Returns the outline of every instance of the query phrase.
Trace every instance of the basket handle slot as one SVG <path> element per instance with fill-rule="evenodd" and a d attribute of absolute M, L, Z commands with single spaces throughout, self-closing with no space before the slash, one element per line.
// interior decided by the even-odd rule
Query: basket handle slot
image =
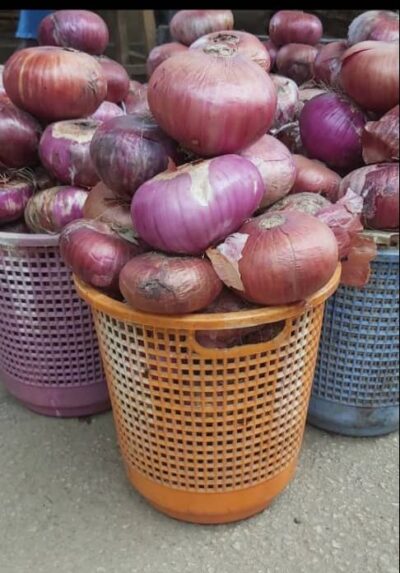
<path fill-rule="evenodd" d="M 289 339 L 293 324 L 293 319 L 286 319 L 276 323 L 282 323 L 277 333 L 270 339 L 263 341 L 255 341 L 257 337 L 257 331 L 253 331 L 254 337 L 249 335 L 250 343 L 238 344 L 223 348 L 210 346 L 204 346 L 199 339 L 198 334 L 201 330 L 187 332 L 187 344 L 189 348 L 197 354 L 210 359 L 248 355 L 250 353 L 258 353 L 261 351 L 269 351 L 283 345 Z M 223 329 L 215 329 L 215 331 L 219 331 Z M 261 327 L 266 325 L 260 325 Z"/>

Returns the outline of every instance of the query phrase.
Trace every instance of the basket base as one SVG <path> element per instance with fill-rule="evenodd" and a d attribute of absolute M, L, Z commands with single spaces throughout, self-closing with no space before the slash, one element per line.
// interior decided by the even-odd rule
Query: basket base
<path fill-rule="evenodd" d="M 377 407 L 372 407 L 368 408 L 341 404 L 321 398 L 311 397 L 308 413 L 307 422 L 312 425 L 320 429 L 334 433 L 354 437 L 371 437 L 385 435 L 399 430 L 399 409 L 397 406 Z"/>
<path fill-rule="evenodd" d="M 89 416 L 99 414 L 110 410 L 111 406 L 109 401 L 80 407 L 55 409 L 54 407 L 42 407 L 19 401 L 24 406 L 28 409 L 38 414 L 51 417 L 70 418 L 76 418 Z"/>
<path fill-rule="evenodd" d="M 221 524 L 234 522 L 249 518 L 263 511 L 274 499 L 277 495 L 283 491 L 293 478 L 296 470 L 297 459 L 294 459 L 286 468 L 273 478 L 255 486 L 234 491 L 217 493 L 201 492 L 192 492 L 176 489 L 156 483 L 133 468 L 127 468 L 128 478 L 137 491 L 143 495 L 157 510 L 169 516 L 182 521 L 200 524 Z"/>
<path fill-rule="evenodd" d="M 57 417 L 79 417 L 92 415 L 107 411 L 111 408 L 107 387 L 105 382 L 94 383 L 84 386 L 68 386 L 47 385 L 35 386 L 30 384 L 26 384 L 14 378 L 0 369 L 0 380 L 3 381 L 10 394 L 15 398 L 24 406 L 30 410 L 46 416 Z"/>

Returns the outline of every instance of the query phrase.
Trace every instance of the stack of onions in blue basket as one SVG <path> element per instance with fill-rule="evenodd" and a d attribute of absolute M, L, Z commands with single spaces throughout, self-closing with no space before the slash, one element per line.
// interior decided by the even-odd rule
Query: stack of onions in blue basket
<path fill-rule="evenodd" d="M 67 196 L 74 187 L 81 189 L 81 217 L 76 208 L 70 222 L 50 216 L 58 203 L 73 205 L 52 189 L 44 201 L 38 191 L 30 198 L 25 220 L 35 232 L 60 232 L 60 249 L 65 262 L 81 280 L 139 311 L 175 315 L 197 312 L 231 312 L 269 305 L 284 305 L 304 300 L 326 284 L 333 274 L 339 260 L 353 267 L 370 262 L 359 235 L 365 227 L 385 230 L 398 228 L 398 14 L 386 11 L 367 11 L 350 23 L 348 39 L 321 45 L 322 25 L 316 15 L 287 10 L 275 12 L 268 25 L 269 40 L 264 44 L 251 33 L 236 30 L 231 10 L 181 10 L 173 18 L 170 25 L 172 41 L 152 49 L 147 60 L 148 81 L 145 85 L 129 78 L 104 54 L 104 33 L 97 32 L 103 47 L 88 54 L 54 47 L 35 48 L 38 60 L 53 55 L 59 67 L 64 59 L 81 58 L 81 65 L 72 66 L 83 76 L 89 67 L 98 79 L 85 98 L 75 98 L 68 106 L 65 99 L 77 86 L 72 72 L 57 87 L 56 103 L 37 96 L 34 102 L 23 100 L 27 92 L 18 93 L 18 86 L 28 78 L 38 94 L 43 84 L 39 65 L 20 67 L 18 52 L 5 64 L 4 79 L 5 91 L 22 113 L 31 114 L 30 133 L 35 134 L 37 157 Z M 217 335 L 209 332 L 200 333 L 203 345 L 225 347 L 244 341 L 248 343 L 276 336 L 275 328 L 256 333 L 253 329 Z M 60 21 L 75 18 L 76 27 L 66 27 L 65 45 L 82 51 L 86 11 L 58 11 Z M 48 21 L 43 34 L 48 44 L 58 41 Z"/>

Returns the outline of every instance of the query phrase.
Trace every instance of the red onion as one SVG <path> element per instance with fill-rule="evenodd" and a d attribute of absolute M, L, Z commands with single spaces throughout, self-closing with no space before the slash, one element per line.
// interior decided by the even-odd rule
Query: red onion
<path fill-rule="evenodd" d="M 47 126 L 42 135 L 39 146 L 39 153 L 43 166 L 62 183 L 82 187 L 93 187 L 99 180 L 90 156 L 90 144 L 96 130 L 102 123 L 97 121 L 88 119 L 81 119 L 56 122 Z"/>
<path fill-rule="evenodd" d="M 259 304 L 272 305 L 288 304 L 305 299 L 324 286 L 334 273 L 338 260 L 338 249 L 336 239 L 329 227 L 311 215 L 294 211 L 288 211 L 279 213 L 265 213 L 245 223 L 238 232 L 231 235 L 215 249 L 208 249 L 207 253 L 218 275 L 227 286 L 233 288 L 246 299 Z"/>
<path fill-rule="evenodd" d="M 315 87 L 305 87 L 301 86 L 299 89 L 299 99 L 297 109 L 296 117 L 298 118 L 305 103 L 310 100 L 317 96 L 328 92 L 328 89 Z"/>
<path fill-rule="evenodd" d="M 278 52 L 278 48 L 271 40 L 271 39 L 266 40 L 268 41 L 263 42 L 263 43 L 269 54 L 271 63 L 270 66 L 270 70 L 274 69 L 275 66 L 276 58 Z"/>
<path fill-rule="evenodd" d="M 11 222 L 19 219 L 23 216 L 25 207 L 29 199 L 33 195 L 34 189 L 34 185 L 32 181 L 12 174 L 0 174 L 0 224 Z"/>
<path fill-rule="evenodd" d="M 348 174 L 341 182 L 339 193 L 340 197 L 344 196 L 349 189 L 361 196 L 364 200 L 363 213 L 363 218 L 365 225 L 374 229 L 397 229 L 399 226 L 399 163 L 381 163 L 360 168 Z"/>
<path fill-rule="evenodd" d="M 285 145 L 270 135 L 264 135 L 254 143 L 241 151 L 240 155 L 251 161 L 258 168 L 264 183 L 264 195 L 260 204 L 260 208 L 265 208 L 278 200 L 289 192 L 294 182 L 296 175 L 296 168 L 293 160 L 292 155 Z"/>
<path fill-rule="evenodd" d="M 291 121 L 293 121 L 296 115 L 299 101 L 299 90 L 296 83 L 291 79 L 275 74 L 269 74 L 275 86 L 277 93 L 277 106 L 273 123 L 271 127 L 273 129 L 277 129 Z"/>
<path fill-rule="evenodd" d="M 150 52 L 147 58 L 146 65 L 147 74 L 149 78 L 150 78 L 154 70 L 164 61 L 170 57 L 180 52 L 185 51 L 189 48 L 188 47 L 178 42 L 169 42 L 154 47 Z"/>
<path fill-rule="evenodd" d="M 172 18 L 169 24 L 171 36 L 177 41 L 188 46 L 194 42 L 199 37 L 209 33 L 224 30 L 231 30 L 234 25 L 234 20 L 233 13 L 229 10 L 179 10 Z"/>
<path fill-rule="evenodd" d="M 340 75 L 340 83 L 345 92 L 366 110 L 377 112 L 382 114 L 388 111 L 399 103 L 399 45 L 385 42 L 368 41 L 358 43 L 347 50 L 342 57 L 342 67 Z"/>
<path fill-rule="evenodd" d="M 397 105 L 377 121 L 366 122 L 362 136 L 362 153 L 365 164 L 395 161 L 399 161 L 399 105 Z"/>
<path fill-rule="evenodd" d="M 154 248 L 174 253 L 198 255 L 202 253 L 209 246 L 223 239 L 230 233 L 236 230 L 258 207 L 264 192 L 264 185 L 258 169 L 247 159 L 234 155 L 226 155 L 212 159 L 185 165 L 174 171 L 161 173 L 141 186 L 133 197 L 132 206 L 132 219 L 140 237 Z"/>
<path fill-rule="evenodd" d="M 29 228 L 26 224 L 24 219 L 23 218 L 16 221 L 6 224 L 1 224 L 0 227 L 0 233 L 15 233 L 30 234 L 31 232 Z M 1 190 L 0 193 L 1 195 Z"/>
<path fill-rule="evenodd" d="M 196 332 L 196 340 L 202 346 L 208 348 L 227 348 L 241 344 L 245 336 L 253 332 L 261 330 L 259 324 L 258 326 L 233 328 L 218 330 L 200 330 Z M 210 314 L 217 313 L 221 313 L 238 312 L 246 310 L 252 310 L 258 307 L 242 299 L 225 287 L 218 297 L 209 305 L 204 309 L 204 313 Z"/>
<path fill-rule="evenodd" d="M 41 125 L 30 114 L 19 109 L 11 103 L 0 102 L 0 167 L 17 168 L 34 165 L 38 163 L 38 148 L 41 131 Z"/>
<path fill-rule="evenodd" d="M 271 134 L 284 144 L 293 154 L 299 154 L 306 155 L 307 153 L 303 145 L 301 138 L 300 131 L 299 122 L 296 118 L 296 120 L 285 125 L 276 130 L 271 131 Z"/>
<path fill-rule="evenodd" d="M 123 102 L 127 114 L 138 112 L 142 112 L 146 110 L 150 111 L 149 110 L 147 98 L 147 84 L 142 84 L 134 80 L 130 80 L 130 84 L 129 91 Z"/>
<path fill-rule="evenodd" d="M 320 194 L 327 198 L 334 203 L 337 200 L 341 181 L 341 177 L 334 171 L 330 169 L 323 163 L 317 160 L 312 160 L 301 155 L 293 154 L 293 158 L 296 168 L 296 178 L 290 192 L 294 194 L 305 192 Z"/>
<path fill-rule="evenodd" d="M 370 10 L 361 14 L 352 20 L 348 30 L 348 42 L 350 46 L 366 40 L 371 40 L 389 42 L 399 42 L 399 15 L 395 12 L 383 10 Z"/>
<path fill-rule="evenodd" d="M 38 31 L 38 38 L 39 44 L 74 48 L 83 52 L 98 55 L 104 53 L 109 41 L 109 34 L 107 26 L 103 19 L 97 14 L 91 11 L 90 10 L 58 10 L 47 16 L 41 21 Z"/>
<path fill-rule="evenodd" d="M 353 192 L 349 189 L 345 196 L 340 199 L 334 205 L 328 205 L 317 211 L 316 216 L 318 219 L 328 225 L 335 235 L 338 244 L 339 254 L 339 259 L 343 259 L 348 256 L 354 236 L 363 230 L 363 226 L 361 222 L 360 216 L 363 206 L 363 201 L 361 197 Z"/>
<path fill-rule="evenodd" d="M 107 82 L 107 92 L 105 98 L 106 100 L 114 103 L 118 103 L 124 100 L 128 94 L 130 85 L 130 79 L 128 73 L 122 65 L 116 61 L 105 56 L 99 56 L 95 58 L 101 66 L 102 70 Z"/>
<path fill-rule="evenodd" d="M 314 215 L 324 208 L 331 206 L 333 204 L 321 195 L 310 192 L 302 192 L 284 197 L 274 204 L 268 209 L 268 212 L 282 211 L 287 210 L 293 210 Z"/>
<path fill-rule="evenodd" d="M 128 262 L 121 271 L 119 282 L 121 292 L 130 305 L 138 310 L 160 314 L 186 314 L 204 309 L 218 296 L 222 289 L 222 284 L 209 261 L 203 258 L 169 256 L 162 253 L 152 252 L 136 257 Z"/>
<path fill-rule="evenodd" d="M 104 122 L 111 118 L 118 117 L 125 114 L 124 110 L 116 104 L 109 101 L 103 101 L 94 113 L 89 116 L 88 119 L 97 121 Z"/>
<path fill-rule="evenodd" d="M 355 105 L 344 96 L 332 92 L 320 95 L 307 102 L 300 113 L 299 122 L 301 139 L 309 157 L 318 159 L 335 168 L 346 170 L 350 170 L 362 164 L 362 157 L 361 134 L 366 121 L 366 115 Z"/>
<path fill-rule="evenodd" d="M 287 44 L 279 49 L 276 60 L 276 67 L 279 73 L 290 78 L 300 85 L 313 77 L 313 65 L 318 51 L 315 47 L 304 44 Z"/>
<path fill-rule="evenodd" d="M 119 275 L 122 269 L 130 259 L 144 251 L 142 247 L 131 243 L 123 239 L 104 222 L 81 219 L 73 222 L 66 226 L 60 236 L 60 250 L 63 260 L 76 276 L 93 287 L 103 289 L 113 294 L 119 292 Z"/>
<path fill-rule="evenodd" d="M 279 322 L 268 323 L 262 326 L 255 329 L 251 332 L 246 334 L 242 339 L 242 344 L 257 344 L 265 342 L 272 340 L 277 337 L 280 332 L 284 329 L 286 323 L 284 320 Z"/>
<path fill-rule="evenodd" d="M 361 234 L 357 234 L 352 239 L 350 248 L 346 259 L 341 262 L 342 268 L 340 284 L 342 285 L 360 288 L 364 286 L 368 283 L 371 274 L 370 263 L 377 255 L 377 247 L 372 237 L 368 237 Z"/>
<path fill-rule="evenodd" d="M 161 129 L 149 114 L 130 114 L 109 120 L 98 127 L 90 145 L 90 154 L 96 170 L 102 181 L 120 197 L 126 200 L 130 200 L 133 194 L 140 185 L 158 173 L 174 166 L 176 151 L 176 145 Z"/>
<path fill-rule="evenodd" d="M 107 89 L 107 83 L 99 63 L 92 57 L 85 53 L 68 48 L 62 48 L 45 46 L 22 49 L 15 52 L 6 62 L 3 77 L 4 84 L 8 95 L 16 106 L 21 108 L 44 120 L 52 121 L 77 118 L 89 115 L 97 109 L 105 97 Z"/>
<path fill-rule="evenodd" d="M 275 112 L 277 99 L 274 86 L 268 75 L 256 64 L 240 54 L 217 55 L 203 51 L 189 50 L 165 61 L 154 71 L 149 83 L 148 94 L 149 106 L 156 120 L 165 131 L 185 147 L 204 157 L 233 153 L 239 151 L 263 135 L 271 126 Z"/>
<path fill-rule="evenodd" d="M 127 240 L 138 243 L 136 232 L 134 230 L 130 210 L 130 203 L 119 199 L 101 180 L 90 192 L 83 209 L 83 215 L 85 219 L 91 219 L 101 221 L 106 223 L 116 232 Z"/>
<path fill-rule="evenodd" d="M 224 47 L 231 48 L 236 52 L 246 56 L 259 65 L 268 72 L 271 66 L 271 62 L 268 50 L 258 38 L 253 34 L 247 32 L 234 30 L 229 30 L 225 31 L 215 32 L 199 37 L 195 42 L 190 45 L 190 49 L 195 49 L 204 50 L 206 47 L 210 52 L 214 48 L 217 54 L 223 52 Z"/>
<path fill-rule="evenodd" d="M 273 43 L 278 47 L 289 44 L 296 43 L 312 45 L 313 46 L 319 42 L 322 36 L 323 30 L 322 24 L 319 18 L 312 14 L 297 10 L 280 10 L 273 15 L 269 23 L 269 35 Z"/>
<path fill-rule="evenodd" d="M 83 207 L 88 195 L 88 191 L 77 187 L 67 186 L 58 186 L 40 191 L 31 197 L 28 202 L 25 209 L 25 220 L 29 228 L 36 233 L 45 233 L 54 234 L 58 233 L 70 222 L 83 217 Z"/>
<path fill-rule="evenodd" d="M 321 47 L 314 61 L 313 70 L 315 79 L 330 86 L 335 86 L 339 84 L 341 67 L 341 58 L 348 47 L 346 40 L 331 42 Z"/>

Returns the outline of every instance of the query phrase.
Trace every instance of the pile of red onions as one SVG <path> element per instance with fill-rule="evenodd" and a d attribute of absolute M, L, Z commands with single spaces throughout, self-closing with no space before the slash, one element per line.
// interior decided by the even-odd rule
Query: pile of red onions
<path fill-rule="evenodd" d="M 350 46 L 364 41 L 371 40 L 389 42 L 399 42 L 399 14 L 394 12 L 383 10 L 371 10 L 362 13 L 353 20 L 350 25 L 348 31 L 348 42 Z"/>
<path fill-rule="evenodd" d="M 45 189 L 33 195 L 29 200 L 25 208 L 24 218 L 29 228 L 35 233 L 43 233 L 54 234 L 58 233 L 70 222 L 83 217 L 83 208 L 88 195 L 88 191 L 77 187 L 69 186 L 58 186 L 47 189 Z"/>
<path fill-rule="evenodd" d="M 223 285 L 213 269 L 211 264 L 206 258 L 170 256 L 162 253 L 151 252 L 137 256 L 126 263 L 120 274 L 119 284 L 121 292 L 131 306 L 145 312 L 154 312 L 162 314 L 184 314 L 198 311 L 204 309 L 220 294 Z"/>
<path fill-rule="evenodd" d="M 58 10 L 47 16 L 40 22 L 38 33 L 38 38 L 39 44 L 44 45 L 56 46 L 74 48 L 83 52 L 96 55 L 102 54 L 106 49 L 109 39 L 109 34 L 107 26 L 103 19 L 97 14 L 93 12 L 85 10 Z"/>
<path fill-rule="evenodd" d="M 347 193 L 349 189 L 363 198 L 363 217 L 365 225 L 371 228 L 383 230 L 388 229 L 398 229 L 399 225 L 399 163 L 381 163 L 368 166 L 362 167 L 349 173 L 341 182 L 339 193 L 341 198 Z"/>
<path fill-rule="evenodd" d="M 338 248 L 335 236 L 328 226 L 313 216 L 295 211 L 286 211 L 277 213 L 266 213 L 248 221 L 235 233 L 229 236 L 216 249 L 208 249 L 207 253 L 218 275 L 225 284 L 249 301 L 265 305 L 287 304 L 306 299 L 324 285 L 332 277 L 338 262 Z"/>
<path fill-rule="evenodd" d="M 274 44 L 278 47 L 285 45 L 294 43 L 307 44 L 313 46 L 319 43 L 322 36 L 323 29 L 322 24 L 318 17 L 312 14 L 297 10 L 280 10 L 273 15 L 269 23 L 268 29 L 270 38 Z"/>
<path fill-rule="evenodd" d="M 148 98 L 150 109 L 159 125 L 172 137 L 188 149 L 204 157 L 233 153 L 239 151 L 263 135 L 271 126 L 275 113 L 277 100 L 275 88 L 270 78 L 261 67 L 235 51 L 229 46 L 227 51 L 220 55 L 207 52 L 208 47 L 203 50 L 189 50 L 166 60 L 153 72 L 148 84 Z M 179 109 L 179 122 L 176 118 Z"/>
<path fill-rule="evenodd" d="M 200 37 L 213 32 L 224 31 L 233 29 L 234 25 L 234 20 L 233 13 L 229 10 L 179 10 L 172 18 L 169 24 L 169 27 L 172 38 L 181 43 L 188 46 Z"/>
<path fill-rule="evenodd" d="M 271 69 L 271 61 L 268 50 L 258 38 L 254 35 L 243 31 L 231 30 L 232 31 L 216 32 L 199 37 L 194 43 L 190 45 L 190 49 L 204 50 L 206 47 L 209 52 L 223 53 L 225 46 L 229 51 L 229 48 L 233 48 L 235 52 L 246 56 L 259 65 L 267 72 Z"/>
<path fill-rule="evenodd" d="M 28 113 L 18 108 L 11 103 L 0 102 L 0 167 L 13 168 L 20 168 L 34 165 L 38 163 L 38 147 L 42 129 L 37 120 Z"/>
<path fill-rule="evenodd" d="M 382 114 L 388 111 L 399 103 L 399 45 L 377 41 L 366 41 L 355 44 L 342 55 L 342 66 L 340 74 L 340 83 L 345 92 L 364 109 Z"/>
<path fill-rule="evenodd" d="M 238 228 L 259 206 L 265 190 L 259 170 L 249 160 L 237 155 L 225 155 L 213 159 L 196 162 L 182 166 L 175 170 L 163 172 L 144 183 L 136 192 L 132 201 L 132 216 L 135 228 L 144 241 L 154 248 L 172 253 L 197 255 L 202 253 L 211 245 L 216 243 Z"/>
<path fill-rule="evenodd" d="M 384 162 L 399 161 L 399 105 L 398 105 L 382 116 L 378 121 L 373 121 L 367 122 L 364 128 L 362 136 L 362 153 L 365 164 L 369 164 Z"/>
<path fill-rule="evenodd" d="M 65 184 L 82 187 L 92 187 L 100 180 L 92 161 L 90 154 L 90 145 L 96 129 L 102 124 L 98 121 L 87 119 L 79 120 L 69 120 L 52 123 L 46 127 L 40 140 L 39 151 L 41 161 L 44 166 L 56 179 Z"/>
<path fill-rule="evenodd" d="M 68 48 L 63 48 L 48 46 L 21 49 L 14 52 L 5 64 L 3 76 L 4 84 L 7 94 L 16 106 L 29 112 L 36 117 L 43 120 L 52 121 L 84 117 L 94 112 L 105 98 L 107 90 L 107 82 L 100 65 L 91 55 Z"/>
<path fill-rule="evenodd" d="M 300 113 L 299 122 L 301 139 L 309 157 L 318 159 L 335 168 L 348 171 L 362 164 L 362 152 L 361 137 L 363 128 L 366 122 L 366 116 L 357 106 L 346 97 L 333 92 L 317 96 L 306 102 Z"/>
<path fill-rule="evenodd" d="M 100 125 L 96 130 L 90 144 L 90 155 L 96 171 L 101 180 L 120 197 L 129 201 L 137 188 L 156 174 L 174 166 L 176 155 L 176 143 L 164 133 L 149 114 L 143 113 L 137 113 L 114 118 Z"/>
<path fill-rule="evenodd" d="M 240 155 L 251 161 L 258 169 L 264 183 L 264 194 L 260 204 L 260 208 L 265 208 L 274 203 L 287 194 L 291 189 L 295 181 L 296 175 L 296 166 L 292 155 L 285 145 L 270 135 L 265 135 L 256 142 L 242 150 Z"/>
<path fill-rule="evenodd" d="M 147 59 L 148 85 L 131 80 L 123 66 L 103 55 L 108 41 L 108 30 L 101 18 L 88 11 L 61 10 L 46 18 L 40 28 L 40 42 L 48 45 L 16 51 L 4 65 L 4 94 L 0 84 L 0 225 L 40 233 L 60 234 L 61 256 L 79 279 L 140 311 L 162 315 L 241 312 L 262 305 L 287 305 L 309 298 L 332 277 L 339 259 L 343 261 L 345 282 L 362 285 L 368 278 L 372 249 L 360 234 L 364 226 L 382 230 L 397 230 L 399 214 L 398 61 L 398 17 L 386 11 L 368 11 L 351 23 L 348 40 L 321 45 L 322 25 L 317 16 L 294 10 L 276 11 L 269 24 L 269 40 L 264 44 L 253 34 L 235 29 L 231 10 L 180 10 L 170 22 L 172 41 L 152 49 Z M 279 335 L 285 322 L 254 326 L 251 320 L 238 328 L 196 330 L 196 342 L 209 349 L 264 343 Z M 275 62 L 277 74 L 268 74 Z"/>

